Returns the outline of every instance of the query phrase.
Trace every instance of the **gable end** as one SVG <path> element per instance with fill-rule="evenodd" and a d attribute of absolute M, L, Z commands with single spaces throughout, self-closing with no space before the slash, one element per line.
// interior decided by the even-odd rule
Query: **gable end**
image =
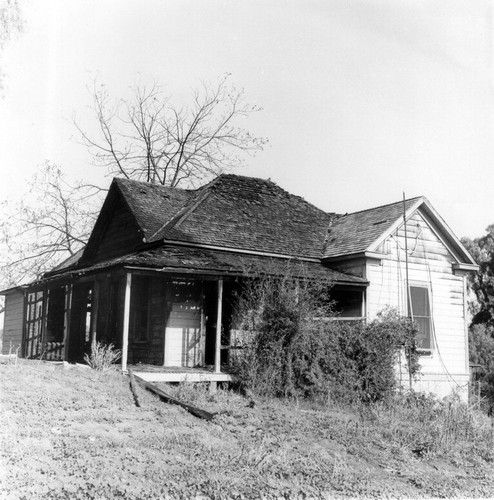
<path fill-rule="evenodd" d="M 86 265 L 96 263 L 132 252 L 143 243 L 143 235 L 132 212 L 121 193 L 112 185 L 93 229 L 87 245 L 81 258 L 80 265 Z"/>

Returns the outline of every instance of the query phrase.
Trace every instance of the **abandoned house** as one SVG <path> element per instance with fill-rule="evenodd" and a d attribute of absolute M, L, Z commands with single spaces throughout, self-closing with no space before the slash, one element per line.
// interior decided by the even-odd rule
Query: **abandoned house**
<path fill-rule="evenodd" d="M 465 395 L 469 377 L 466 276 L 478 266 L 426 198 L 420 197 L 341 216 L 327 213 L 267 180 L 224 174 L 197 190 L 187 190 L 121 179 L 114 179 L 86 247 L 34 283 L 5 290 L 6 307 L 3 350 L 19 344 L 22 357 L 81 362 L 94 340 L 113 345 L 122 350 L 121 370 L 133 366 L 143 379 L 159 381 L 229 381 L 228 362 L 236 346 L 236 332 L 230 325 L 235 292 L 244 280 L 258 275 L 290 275 L 329 282 L 340 320 L 370 320 L 388 306 L 413 316 L 421 331 L 421 375 L 414 388 L 443 396 L 454 390 Z"/>

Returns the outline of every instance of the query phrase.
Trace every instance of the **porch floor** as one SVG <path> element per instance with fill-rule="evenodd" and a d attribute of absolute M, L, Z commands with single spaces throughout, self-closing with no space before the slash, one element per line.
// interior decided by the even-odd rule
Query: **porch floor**
<path fill-rule="evenodd" d="M 222 373 L 215 373 L 213 367 L 198 367 L 192 368 L 179 366 L 177 367 L 167 367 L 143 364 L 138 364 L 134 365 L 128 365 L 135 375 L 148 382 L 226 382 L 230 382 L 234 380 L 234 375 L 228 372 L 228 367 L 222 367 Z"/>

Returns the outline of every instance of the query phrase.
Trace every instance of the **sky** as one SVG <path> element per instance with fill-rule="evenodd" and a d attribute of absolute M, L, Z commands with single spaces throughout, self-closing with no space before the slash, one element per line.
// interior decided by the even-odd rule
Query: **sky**
<path fill-rule="evenodd" d="M 494 218 L 494 5 L 491 1 L 421 0 L 117 0 L 21 0 L 25 31 L 5 46 L 0 63 L 5 76 L 3 96 L 0 100 L 0 198 L 18 199 L 37 168 L 47 160 L 58 164 L 72 177 L 110 185 L 101 168 L 93 166 L 88 151 L 80 142 L 72 121 L 74 116 L 89 133 L 95 125 L 89 90 L 95 79 L 106 84 L 113 97 L 125 97 L 133 83 L 159 81 L 176 99 L 185 99 L 203 81 L 215 82 L 228 72 L 236 86 L 244 89 L 248 101 L 264 109 L 241 124 L 254 134 L 270 139 L 267 147 L 245 163 L 239 174 L 267 178 L 325 210 L 344 214 L 400 200 L 405 192 L 408 198 L 424 194 L 458 236 L 480 237 Z"/>

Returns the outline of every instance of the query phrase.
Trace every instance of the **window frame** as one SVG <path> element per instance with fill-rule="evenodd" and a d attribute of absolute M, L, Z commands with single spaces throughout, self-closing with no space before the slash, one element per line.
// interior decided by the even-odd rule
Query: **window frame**
<path fill-rule="evenodd" d="M 418 346 L 417 351 L 422 355 L 432 355 L 435 346 L 433 328 L 433 319 L 432 296 L 430 284 L 426 282 L 414 281 L 410 281 L 408 284 L 408 292 L 409 302 L 408 306 L 409 310 L 409 315 L 419 330 L 419 334 L 424 335 L 426 340 L 429 339 L 429 346 L 427 347 Z M 427 309 L 428 315 L 414 314 L 414 309 L 412 295 L 412 288 L 421 289 L 426 291 L 427 303 Z M 414 319 L 419 319 L 428 320 L 428 334 L 424 332 L 420 329 L 420 323 Z"/>

